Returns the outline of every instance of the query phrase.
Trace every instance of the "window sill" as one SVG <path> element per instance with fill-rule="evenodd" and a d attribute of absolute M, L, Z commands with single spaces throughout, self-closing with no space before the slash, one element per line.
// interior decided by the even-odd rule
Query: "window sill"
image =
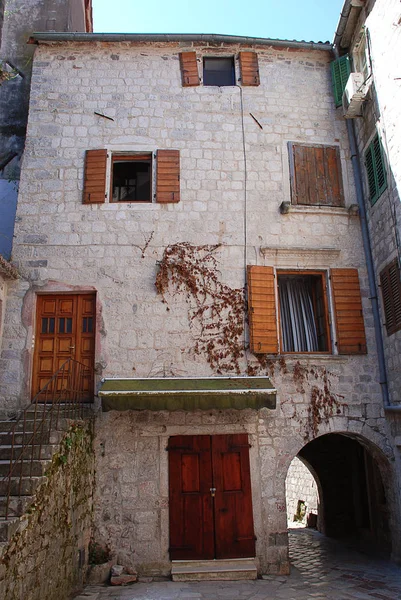
<path fill-rule="evenodd" d="M 273 356 L 269 356 L 269 359 L 273 361 L 279 361 L 284 359 L 288 363 L 294 362 L 309 363 L 307 362 L 313 363 L 320 362 L 324 363 L 329 362 L 344 363 L 348 361 L 349 357 L 348 355 L 325 354 L 319 353 L 283 353 Z"/>
<path fill-rule="evenodd" d="M 294 205 L 289 202 L 282 202 L 280 206 L 280 213 L 283 214 L 295 213 L 308 214 L 329 214 L 327 215 L 354 216 L 360 213 L 357 208 L 354 204 L 349 207 L 336 207 L 321 205 L 314 206 L 302 205 Z"/>

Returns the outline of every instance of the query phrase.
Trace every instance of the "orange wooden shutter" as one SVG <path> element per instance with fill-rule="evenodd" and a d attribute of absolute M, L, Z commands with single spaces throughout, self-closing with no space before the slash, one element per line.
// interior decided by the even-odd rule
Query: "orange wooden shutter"
<path fill-rule="evenodd" d="M 241 82 L 243 86 L 259 86 L 260 84 L 259 72 L 258 63 L 258 55 L 254 52 L 240 52 L 239 57 L 241 77 Z"/>
<path fill-rule="evenodd" d="M 344 201 L 339 150 L 337 146 L 312 146 L 290 143 L 290 161 L 292 196 L 292 204 L 305 205 L 344 206 Z"/>
<path fill-rule="evenodd" d="M 197 61 L 196 56 L 196 52 L 183 52 L 179 54 L 182 79 L 182 83 L 183 87 L 199 86 L 200 82 L 198 71 Z"/>
<path fill-rule="evenodd" d="M 87 204 L 92 203 L 105 203 L 106 183 L 106 174 L 107 150 L 103 149 L 98 150 L 86 150 L 85 163 L 84 188 L 83 195 L 83 203 Z"/>
<path fill-rule="evenodd" d="M 278 339 L 276 310 L 274 272 L 273 267 L 257 266 L 248 266 L 247 272 L 248 280 L 248 302 L 250 337 L 250 349 L 254 354 L 265 353 L 278 354 Z"/>
<path fill-rule="evenodd" d="M 339 354 L 367 354 L 365 331 L 359 281 L 357 269 L 331 269 L 331 275 L 332 289 L 334 304 L 334 309 L 336 324 L 337 340 L 338 350 Z"/>
<path fill-rule="evenodd" d="M 156 199 L 160 203 L 176 203 L 180 201 L 180 157 L 179 150 L 157 150 L 157 165 Z"/>

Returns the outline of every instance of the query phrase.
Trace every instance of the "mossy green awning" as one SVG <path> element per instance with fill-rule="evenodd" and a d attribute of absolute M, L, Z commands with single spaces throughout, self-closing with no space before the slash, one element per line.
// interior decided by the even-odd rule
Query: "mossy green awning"
<path fill-rule="evenodd" d="M 276 408 L 276 390 L 273 386 L 269 377 L 219 377 L 197 378 L 120 378 L 104 379 L 99 394 L 102 400 L 102 411 L 119 410 L 166 410 L 173 411 L 178 410 L 241 409 L 251 408 L 257 410 L 264 407 L 272 409 Z"/>

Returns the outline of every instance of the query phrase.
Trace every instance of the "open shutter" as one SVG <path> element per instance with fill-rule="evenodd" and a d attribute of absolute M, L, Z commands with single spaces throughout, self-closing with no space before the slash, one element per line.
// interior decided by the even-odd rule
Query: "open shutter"
<path fill-rule="evenodd" d="M 398 259 L 396 259 L 386 266 L 380 274 L 380 280 L 385 316 L 385 324 L 388 336 L 401 329 L 401 289 L 400 272 L 398 263 Z"/>
<path fill-rule="evenodd" d="M 332 288 L 336 326 L 338 350 L 339 354 L 366 354 L 367 350 L 360 289 L 357 269 L 331 269 L 331 276 Z"/>
<path fill-rule="evenodd" d="M 342 105 L 342 96 L 351 71 L 350 64 L 349 55 L 344 55 L 331 63 L 331 71 L 332 77 L 333 93 L 335 101 L 335 106 L 337 107 Z"/>
<path fill-rule="evenodd" d="M 248 282 L 248 302 L 250 337 L 250 350 L 256 354 L 261 353 L 278 354 L 278 337 L 276 311 L 274 272 L 273 267 L 255 266 L 248 266 L 247 272 Z"/>
<path fill-rule="evenodd" d="M 344 206 L 344 199 L 339 148 L 335 146 L 312 145 L 297 144 L 289 142 L 290 171 L 292 203 L 301 205 L 324 206 Z"/>
<path fill-rule="evenodd" d="M 190 51 L 192 52 L 183 52 L 179 54 L 180 60 L 180 64 L 182 79 L 182 86 L 184 87 L 199 86 L 200 80 L 198 73 L 198 69 L 196 56 L 196 52 Z"/>
<path fill-rule="evenodd" d="M 243 86 L 260 86 L 260 81 L 258 63 L 258 55 L 254 52 L 240 52 L 239 55 L 240 70 L 241 76 L 241 82 Z"/>
<path fill-rule="evenodd" d="M 107 150 L 103 149 L 98 150 L 87 150 L 85 157 L 85 168 L 84 181 L 83 202 L 84 204 L 97 203 L 105 203 L 106 185 L 106 176 Z"/>
<path fill-rule="evenodd" d="M 158 203 L 176 203 L 180 201 L 180 157 L 179 150 L 158 150 L 156 159 L 157 163 L 156 199 Z"/>

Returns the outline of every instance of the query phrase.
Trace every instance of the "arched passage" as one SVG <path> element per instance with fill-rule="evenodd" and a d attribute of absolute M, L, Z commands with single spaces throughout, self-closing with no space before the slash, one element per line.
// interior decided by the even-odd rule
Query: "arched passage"
<path fill-rule="evenodd" d="M 319 483 L 320 499 L 320 512 L 318 522 L 318 529 L 330 537 L 345 538 L 353 538 L 366 542 L 372 542 L 378 550 L 386 554 L 391 554 L 391 538 L 389 522 L 389 506 L 382 475 L 386 460 L 379 450 L 374 448 L 365 440 L 354 435 L 338 433 L 331 433 L 316 438 L 302 448 L 298 456 L 308 467 Z"/>

